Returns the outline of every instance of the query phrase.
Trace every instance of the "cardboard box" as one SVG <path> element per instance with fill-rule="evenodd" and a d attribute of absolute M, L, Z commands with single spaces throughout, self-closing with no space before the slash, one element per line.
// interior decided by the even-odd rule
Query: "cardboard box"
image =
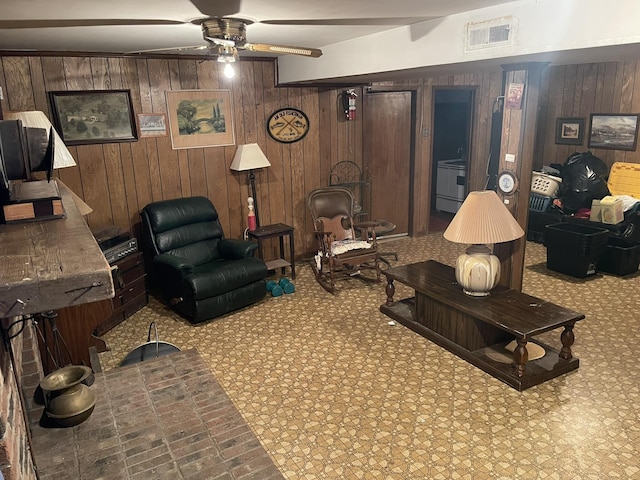
<path fill-rule="evenodd" d="M 622 199 L 612 196 L 606 196 L 600 200 L 600 214 L 602 223 L 611 224 L 618 224 L 624 220 L 624 208 Z"/>
<path fill-rule="evenodd" d="M 589 220 L 595 222 L 602 222 L 601 209 L 600 204 L 600 200 L 596 199 L 595 198 L 592 202 Z"/>

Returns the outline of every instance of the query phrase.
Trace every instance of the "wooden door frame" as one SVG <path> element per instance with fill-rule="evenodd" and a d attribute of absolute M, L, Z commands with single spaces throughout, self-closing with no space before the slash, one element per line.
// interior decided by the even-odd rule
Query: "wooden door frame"
<path fill-rule="evenodd" d="M 430 111 L 432 131 L 429 152 L 429 166 L 428 175 L 429 173 L 428 185 L 431 187 L 433 180 L 433 171 L 436 167 L 433 155 L 433 134 L 435 130 L 435 116 L 436 92 L 444 90 L 465 90 L 470 91 L 472 96 L 470 104 L 468 135 L 467 170 L 466 169 L 465 190 L 469 194 L 472 187 L 471 182 L 473 169 L 476 165 L 473 161 L 474 142 L 473 142 L 476 131 L 476 125 L 475 116 L 478 109 L 477 103 L 478 99 L 477 91 L 478 85 L 431 85 L 431 111 Z M 427 225 L 427 231 L 433 208 L 431 201 L 431 196 L 432 192 L 430 191 L 428 196 Z"/>
<path fill-rule="evenodd" d="M 416 161 L 417 144 L 419 124 L 417 120 L 418 116 L 417 112 L 418 100 L 422 94 L 421 89 L 417 86 L 369 86 L 363 89 L 363 96 L 371 94 L 408 92 L 410 95 L 411 111 L 410 113 L 411 119 L 409 173 L 409 201 L 408 224 L 408 236 L 415 236 L 415 221 L 414 214 L 418 209 L 418 200 L 415 195 Z M 365 109 L 365 104 L 364 97 L 362 102 L 363 110 L 363 139 L 368 135 L 370 118 Z M 363 140 L 363 170 L 367 158 L 371 158 L 370 143 Z"/>

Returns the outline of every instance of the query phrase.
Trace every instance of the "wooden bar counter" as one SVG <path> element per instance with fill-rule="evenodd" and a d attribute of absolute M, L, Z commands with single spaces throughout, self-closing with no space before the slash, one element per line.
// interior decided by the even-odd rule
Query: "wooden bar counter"
<path fill-rule="evenodd" d="M 72 192 L 59 181 L 60 191 L 66 218 L 0 225 L 0 318 L 12 317 L 38 313 L 110 298 L 115 294 L 110 267 L 84 219 L 74 202 Z"/>

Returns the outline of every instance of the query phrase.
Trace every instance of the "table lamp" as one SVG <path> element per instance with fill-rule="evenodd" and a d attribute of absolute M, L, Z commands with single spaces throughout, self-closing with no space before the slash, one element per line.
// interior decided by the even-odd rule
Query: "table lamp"
<path fill-rule="evenodd" d="M 46 115 L 41 111 L 10 111 L 5 113 L 4 118 L 7 120 L 21 120 L 23 126 L 27 127 L 44 129 L 48 132 L 52 130 L 52 125 Z M 54 152 L 53 169 L 76 166 L 76 162 L 57 132 L 53 128 L 54 142 Z"/>
<path fill-rule="evenodd" d="M 456 278 L 465 293 L 472 296 L 487 296 L 492 289 L 497 285 L 500 277 L 500 260 L 492 252 L 488 245 L 510 241 L 520 238 L 525 234 L 523 230 L 495 192 L 491 190 L 470 192 L 444 233 L 444 238 L 454 243 L 472 244 L 464 253 L 457 258 L 455 270 Z"/>
<path fill-rule="evenodd" d="M 254 212 L 256 220 L 256 225 L 260 226 L 255 183 L 255 177 L 254 170 L 260 168 L 269 167 L 271 164 L 256 142 L 251 144 L 239 145 L 236 152 L 233 160 L 230 169 L 237 171 L 248 171 L 252 194 L 254 201 Z"/>

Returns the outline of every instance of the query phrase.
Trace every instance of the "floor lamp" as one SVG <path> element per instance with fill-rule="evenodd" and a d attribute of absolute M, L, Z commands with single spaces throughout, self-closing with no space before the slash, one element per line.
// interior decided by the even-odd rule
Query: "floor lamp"
<path fill-rule="evenodd" d="M 254 201 L 254 210 L 257 226 L 260 226 L 259 216 L 256 191 L 254 170 L 259 168 L 270 167 L 270 163 L 256 142 L 251 144 L 239 145 L 230 168 L 236 171 L 248 171 L 252 194 Z"/>

